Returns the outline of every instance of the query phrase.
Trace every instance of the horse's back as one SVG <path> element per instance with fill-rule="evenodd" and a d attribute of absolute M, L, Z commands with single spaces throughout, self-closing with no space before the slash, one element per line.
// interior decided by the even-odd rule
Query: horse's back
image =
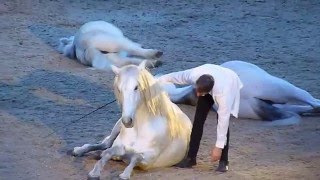
<path fill-rule="evenodd" d="M 266 89 L 263 87 L 267 86 L 265 81 L 269 79 L 270 79 L 271 76 L 265 71 L 257 66 L 253 64 L 241 61 L 230 61 L 225 63 L 221 64 L 221 66 L 232 70 L 237 74 L 242 82 L 244 87 L 241 91 L 241 98 L 248 98 L 254 96 L 258 96 L 261 92 L 256 90 L 258 89 Z"/>
<path fill-rule="evenodd" d="M 259 67 L 253 64 L 247 62 L 239 61 L 229 61 L 220 65 L 235 71 L 244 85 L 243 89 L 241 91 L 241 98 L 259 98 L 272 101 L 279 103 L 286 102 L 287 100 L 287 94 L 291 94 L 294 90 L 294 86 L 288 82 L 280 78 L 271 75 L 267 72 Z"/>
<path fill-rule="evenodd" d="M 112 44 L 116 44 L 119 42 L 114 42 L 119 39 L 123 39 L 123 34 L 120 29 L 119 29 L 113 25 L 107 22 L 101 21 L 93 21 L 87 23 L 80 27 L 75 36 L 75 40 L 76 48 L 83 50 L 84 50 L 89 47 L 95 47 L 98 49 L 100 49 L 104 47 L 109 47 L 114 45 Z"/>
<path fill-rule="evenodd" d="M 83 24 L 75 35 L 74 43 L 75 47 L 76 55 L 77 59 L 83 64 L 92 66 L 92 59 L 87 59 L 85 53 L 88 48 L 95 48 L 100 51 L 115 52 L 118 50 L 117 45 L 119 40 L 123 39 L 123 34 L 120 29 L 109 23 L 104 21 L 93 21 Z"/>
<path fill-rule="evenodd" d="M 253 64 L 247 62 L 241 61 L 230 61 L 222 64 L 220 65 L 223 67 L 233 70 L 240 78 L 243 82 L 244 83 L 250 78 L 251 82 L 253 80 L 261 80 L 266 78 L 264 77 L 267 77 L 272 76 L 264 70 L 257 66 Z"/>
<path fill-rule="evenodd" d="M 286 103 L 290 101 L 291 95 L 295 93 L 295 86 L 284 80 L 280 78 L 271 75 L 264 70 L 257 66 L 253 64 L 247 62 L 239 61 L 230 61 L 222 64 L 221 66 L 228 68 L 236 72 L 244 85 L 243 89 L 241 90 L 240 103 L 239 117 L 246 118 L 258 119 L 273 120 L 287 118 L 288 114 L 271 105 L 273 104 L 279 104 Z"/>
<path fill-rule="evenodd" d="M 121 30 L 112 24 L 104 21 L 93 21 L 86 23 L 80 27 L 79 32 L 80 34 L 93 33 L 93 32 L 100 33 L 106 33 L 112 36 L 119 37 L 123 37 L 123 34 Z"/>

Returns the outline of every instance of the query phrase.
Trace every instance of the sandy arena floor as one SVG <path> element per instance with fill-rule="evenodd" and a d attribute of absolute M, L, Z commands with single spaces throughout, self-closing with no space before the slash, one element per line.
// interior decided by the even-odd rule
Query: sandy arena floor
<path fill-rule="evenodd" d="M 281 77 L 306 90 L 316 97 L 320 99 L 320 23 L 320 1 L 313 0 L 305 1 L 279 1 L 275 0 L 239 1 L 226 0 L 222 1 L 197 0 L 191 1 L 109 1 L 97 0 L 93 1 L 75 0 L 0 0 L 0 63 L 0 180 L 44 179 L 48 180 L 69 179 L 75 180 L 84 179 L 96 161 L 92 155 L 77 158 L 66 155 L 67 150 L 89 142 L 94 143 L 101 140 L 108 133 L 120 115 L 117 105 L 113 104 L 67 127 L 65 125 L 115 98 L 112 90 L 113 72 L 93 71 L 78 63 L 65 57 L 57 52 L 58 38 L 72 35 L 83 23 L 94 20 L 103 20 L 114 23 L 129 37 L 147 47 L 164 50 L 164 65 L 151 71 L 155 74 L 176 71 L 197 66 L 204 63 L 218 63 L 238 59 L 255 63 L 274 75 Z M 165 168 L 148 171 L 135 170 L 131 179 L 137 180 L 144 179 L 183 179 L 187 180 L 234 179 L 320 179 L 320 117 L 304 117 L 299 125 L 276 127 L 265 126 L 265 122 L 242 119 L 231 119 L 231 130 L 230 171 L 224 175 L 213 172 L 216 165 L 211 163 L 209 153 L 216 137 L 216 115 L 211 112 L 207 122 L 200 150 L 198 165 L 192 169 Z M 106 165 L 101 179 L 114 179 L 125 167 L 123 163 L 111 162 Z M 194 107 L 181 105 L 182 110 L 192 119 L 194 114 Z M 50 137 L 45 136 L 53 132 Z"/>

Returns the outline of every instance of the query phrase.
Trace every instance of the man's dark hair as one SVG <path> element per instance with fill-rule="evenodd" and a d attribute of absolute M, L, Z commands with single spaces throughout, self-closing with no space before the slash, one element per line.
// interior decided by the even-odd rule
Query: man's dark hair
<path fill-rule="evenodd" d="M 200 76 L 196 82 L 197 90 L 199 92 L 204 92 L 206 93 L 211 91 L 214 85 L 214 79 L 211 75 L 207 74 L 203 74 L 205 75 Z"/>

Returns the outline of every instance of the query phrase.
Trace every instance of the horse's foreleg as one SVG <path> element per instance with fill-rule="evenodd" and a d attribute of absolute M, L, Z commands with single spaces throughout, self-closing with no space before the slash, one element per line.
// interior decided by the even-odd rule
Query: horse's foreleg
<path fill-rule="evenodd" d="M 309 93 L 306 91 L 297 87 L 295 87 L 294 96 L 293 95 L 294 100 L 295 100 L 299 102 L 305 103 L 311 106 L 315 109 L 320 110 L 320 100 L 319 100 L 315 98 Z"/>
<path fill-rule="evenodd" d="M 121 125 L 121 119 L 119 119 L 113 128 L 110 135 L 105 138 L 101 143 L 97 144 L 84 144 L 83 146 L 79 147 L 75 147 L 72 153 L 75 156 L 81 156 L 85 153 L 92 151 L 99 150 L 104 150 L 111 147 L 114 141 L 118 135 L 120 131 Z"/>
<path fill-rule="evenodd" d="M 107 161 L 111 159 L 114 156 L 121 156 L 125 155 L 125 150 L 123 146 L 116 146 L 105 150 L 106 151 L 103 151 L 101 155 L 101 159 L 96 163 L 93 169 L 89 172 L 88 176 L 89 180 L 90 178 L 95 179 L 99 178 L 102 170 Z"/>
<path fill-rule="evenodd" d="M 171 101 L 176 104 L 184 104 L 191 105 L 195 106 L 197 101 L 197 97 L 195 92 L 194 91 L 194 87 L 190 86 L 189 86 L 178 88 L 173 84 L 167 83 L 169 84 L 163 83 L 163 87 L 168 94 L 169 96 Z"/>
<path fill-rule="evenodd" d="M 134 167 L 138 164 L 143 161 L 147 166 L 154 166 L 154 162 L 155 164 L 160 155 L 160 149 L 153 149 L 153 148 L 151 149 L 146 151 L 142 153 L 133 153 L 130 158 L 130 162 L 128 166 L 125 169 L 119 176 L 122 179 L 129 179 L 132 173 Z M 156 164 L 155 167 L 157 167 Z"/>
<path fill-rule="evenodd" d="M 104 139 L 101 143 L 104 144 L 108 145 L 107 146 L 107 148 L 111 147 L 115 139 L 116 139 L 120 132 L 121 126 L 121 117 L 116 123 L 112 130 L 110 135 Z"/>
<path fill-rule="evenodd" d="M 284 104 L 274 104 L 273 106 L 277 107 L 283 110 L 292 112 L 296 113 L 300 115 L 309 114 L 313 114 L 320 113 L 320 110 L 318 110 L 309 105 L 300 105 Z"/>
<path fill-rule="evenodd" d="M 120 178 L 123 179 L 130 179 L 130 177 L 134 167 L 135 167 L 137 163 L 141 162 L 143 158 L 141 154 L 133 154 L 130 160 L 130 161 L 129 165 L 125 168 L 124 172 L 119 175 Z"/>

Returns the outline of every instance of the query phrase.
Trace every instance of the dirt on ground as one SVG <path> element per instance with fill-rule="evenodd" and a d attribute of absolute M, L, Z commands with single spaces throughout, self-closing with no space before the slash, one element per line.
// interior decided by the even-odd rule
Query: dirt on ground
<path fill-rule="evenodd" d="M 250 1 L 230 0 L 158 1 L 154 0 L 146 1 L 60 0 L 0 0 L 0 7 L 0 169 L 0 179 L 6 180 L 43 179 L 49 180 L 64 179 L 85 179 L 96 161 L 93 154 L 83 157 L 70 157 L 66 152 L 76 146 L 100 141 L 107 135 L 120 115 L 119 107 L 114 103 L 76 122 L 73 121 L 114 99 L 112 85 L 114 76 L 112 72 L 91 70 L 75 61 L 67 58 L 57 52 L 58 38 L 72 36 L 80 26 L 88 21 L 101 20 L 111 22 L 120 28 L 125 35 L 149 48 L 161 49 L 164 53 L 162 59 L 164 63 L 161 67 L 152 70 L 152 74 L 165 73 L 186 69 L 206 63 L 220 64 L 230 60 L 243 60 L 256 64 L 274 75 L 285 79 L 320 99 L 320 29 L 320 2 L 316 0 L 303 1 L 263 0 Z M 221 174 L 214 171 L 217 164 L 210 161 L 210 151 L 216 140 L 216 114 L 210 113 L 206 123 L 198 158 L 198 165 L 191 169 L 180 169 L 173 167 L 156 169 L 149 171 L 134 170 L 132 179 L 200 179 L 320 179 L 320 117 L 303 117 L 299 124 L 287 126 L 265 126 L 266 122 L 246 119 L 231 119 L 230 172 Z M 112 161 L 105 166 L 101 179 L 115 179 L 124 169 L 126 164 Z M 179 105 L 185 113 L 193 120 L 195 107 Z"/>

